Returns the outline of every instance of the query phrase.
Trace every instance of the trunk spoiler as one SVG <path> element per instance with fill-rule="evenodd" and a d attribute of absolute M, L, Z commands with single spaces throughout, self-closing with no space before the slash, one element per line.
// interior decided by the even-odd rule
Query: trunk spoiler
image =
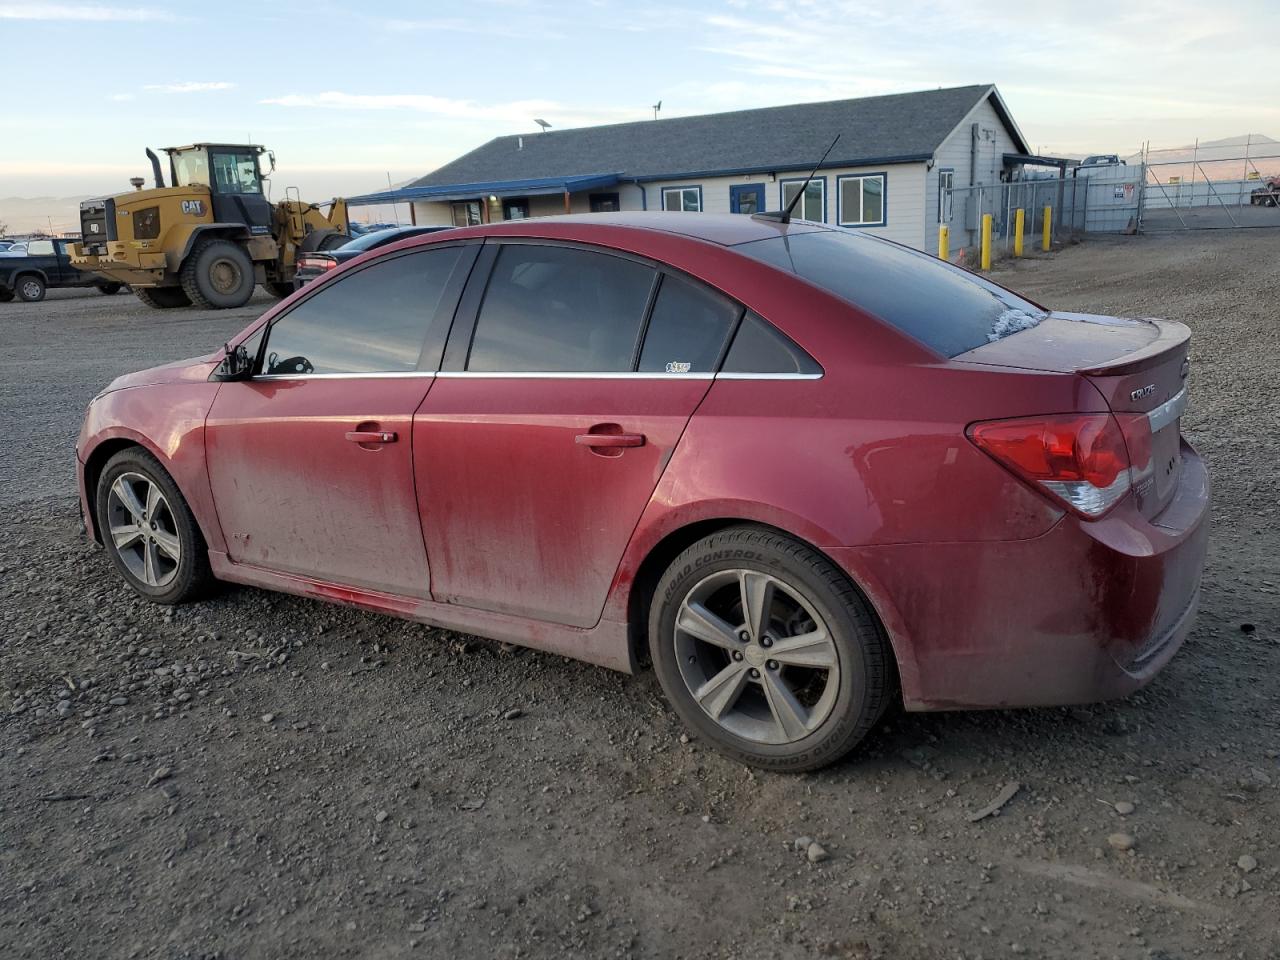
<path fill-rule="evenodd" d="M 1158 331 L 1157 337 L 1149 343 L 1134 351 L 1097 366 L 1081 369 L 1076 372 L 1085 375 L 1122 375 L 1139 372 L 1151 365 L 1154 360 L 1164 357 L 1172 350 L 1185 346 L 1191 338 L 1191 331 L 1185 324 L 1175 321 L 1142 318 L 1142 322 L 1154 325 Z"/>

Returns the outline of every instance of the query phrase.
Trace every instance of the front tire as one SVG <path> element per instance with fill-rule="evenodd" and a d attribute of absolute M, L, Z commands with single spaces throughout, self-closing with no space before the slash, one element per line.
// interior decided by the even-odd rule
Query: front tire
<path fill-rule="evenodd" d="M 748 765 L 778 771 L 800 772 L 820 768 L 841 758 L 866 736 L 890 703 L 895 679 L 888 642 L 870 606 L 839 568 L 807 546 L 773 531 L 746 526 L 731 528 L 699 540 L 676 558 L 659 582 L 651 608 L 649 630 L 651 659 L 668 701 L 685 723 L 728 757 Z"/>
<path fill-rule="evenodd" d="M 102 294 L 106 296 L 114 296 L 120 292 L 124 285 L 119 282 L 104 282 L 95 284 L 97 290 Z"/>
<path fill-rule="evenodd" d="M 218 309 L 238 308 L 249 301 L 256 283 L 253 263 L 245 250 L 238 244 L 228 240 L 215 239 L 202 242 L 185 260 L 180 271 L 182 288 L 192 303 L 205 308 Z"/>
<path fill-rule="evenodd" d="M 156 309 L 170 309 L 190 306 L 191 302 L 181 287 L 136 287 L 133 291 L 136 297 L 145 304 Z"/>
<path fill-rule="evenodd" d="M 38 276 L 29 274 L 18 277 L 15 286 L 18 297 L 25 302 L 38 302 L 44 300 L 46 293 L 46 283 Z"/>
<path fill-rule="evenodd" d="M 206 543 L 190 509 L 167 471 L 152 454 L 135 447 L 119 452 L 108 461 L 99 478 L 96 492 L 97 524 L 109 557 L 130 588 L 150 602 L 169 605 L 191 600 L 206 592 L 212 583 Z"/>

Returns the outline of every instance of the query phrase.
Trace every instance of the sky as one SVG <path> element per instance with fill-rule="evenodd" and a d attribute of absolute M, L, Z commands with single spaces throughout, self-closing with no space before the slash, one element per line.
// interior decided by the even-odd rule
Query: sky
<path fill-rule="evenodd" d="M 1048 154 L 1134 153 L 1144 141 L 1167 147 L 1255 132 L 1280 139 L 1280 98 L 1263 66 L 1275 57 L 1274 0 L 1241 0 L 1212 9 L 1200 0 L 1129 0 L 1115 5 L 1025 1 L 1016 5 L 864 0 L 709 0 L 699 3 L 525 0 L 375 0 L 182 3 L 0 0 L 0 50 L 4 50 L 0 150 L 0 198 L 100 194 L 128 189 L 127 179 L 149 170 L 142 150 L 197 141 L 259 142 L 279 158 L 272 189 L 295 185 L 311 200 L 371 191 L 424 174 L 497 135 L 536 131 L 535 117 L 559 128 L 651 118 L 659 100 L 663 117 L 989 82 L 996 83 L 1032 147 Z"/>

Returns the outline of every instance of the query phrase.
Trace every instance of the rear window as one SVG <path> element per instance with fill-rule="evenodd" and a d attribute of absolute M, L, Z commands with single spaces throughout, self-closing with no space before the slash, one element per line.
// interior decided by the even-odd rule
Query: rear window
<path fill-rule="evenodd" d="M 735 249 L 753 258 L 800 276 L 879 318 L 945 356 L 952 357 L 1034 325 L 1046 316 L 1035 304 L 943 261 L 892 243 L 852 231 L 826 230 L 771 238 L 737 245 Z"/>

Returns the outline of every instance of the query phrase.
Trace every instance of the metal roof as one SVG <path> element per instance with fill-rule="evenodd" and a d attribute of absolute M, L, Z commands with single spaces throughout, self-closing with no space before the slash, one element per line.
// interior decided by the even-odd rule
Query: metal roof
<path fill-rule="evenodd" d="M 619 179 L 618 173 L 598 173 L 582 175 L 447 184 L 434 186 L 411 186 L 382 192 L 347 198 L 349 204 L 370 204 L 418 200 L 448 201 L 474 199 L 480 196 L 528 196 L 602 189 L 616 185 Z"/>
<path fill-rule="evenodd" d="M 1030 152 L 994 85 L 987 84 L 854 99 L 763 108 L 697 116 L 644 121 L 498 137 L 394 193 L 396 199 L 405 199 L 411 190 L 445 188 L 455 196 L 463 186 L 526 182 L 592 176 L 591 171 L 614 170 L 622 181 L 662 180 L 753 172 L 808 171 L 838 133 L 842 140 L 823 168 L 915 161 L 929 158 L 978 103 L 988 98 L 1011 132 L 1015 145 L 1023 152 Z"/>

